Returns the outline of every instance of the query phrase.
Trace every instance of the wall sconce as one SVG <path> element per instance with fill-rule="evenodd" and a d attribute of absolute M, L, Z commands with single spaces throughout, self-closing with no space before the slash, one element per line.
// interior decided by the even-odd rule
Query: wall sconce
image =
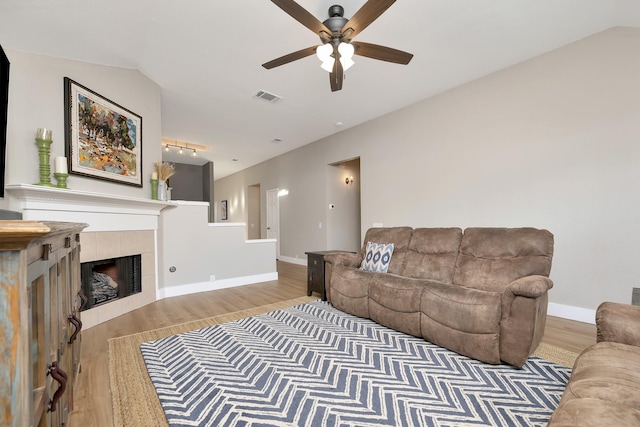
<path fill-rule="evenodd" d="M 353 183 L 354 181 L 353 176 L 349 176 L 351 177 L 346 177 L 345 180 L 345 184 L 348 185 Z"/>

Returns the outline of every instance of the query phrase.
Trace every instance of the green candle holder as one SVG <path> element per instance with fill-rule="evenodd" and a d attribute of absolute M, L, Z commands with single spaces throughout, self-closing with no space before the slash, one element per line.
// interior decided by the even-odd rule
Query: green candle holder
<path fill-rule="evenodd" d="M 67 179 L 69 175 L 70 174 L 64 173 L 54 173 L 54 175 L 57 181 L 57 183 L 56 187 L 59 188 L 67 188 Z"/>
<path fill-rule="evenodd" d="M 152 179 L 150 180 L 151 184 L 151 196 L 152 200 L 158 200 L 158 180 L 156 179 Z"/>
<path fill-rule="evenodd" d="M 55 187 L 57 186 L 51 183 L 50 153 L 50 147 L 52 140 L 36 138 L 37 146 L 38 144 L 39 160 L 39 164 L 40 182 L 34 185 L 48 186 L 51 187 Z"/>

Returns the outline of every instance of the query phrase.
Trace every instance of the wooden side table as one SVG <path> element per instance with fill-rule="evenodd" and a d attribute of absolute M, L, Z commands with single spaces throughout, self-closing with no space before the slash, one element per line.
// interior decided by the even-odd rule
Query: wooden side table
<path fill-rule="evenodd" d="M 313 292 L 317 292 L 321 295 L 322 301 L 326 300 L 325 283 L 325 270 L 326 272 L 324 256 L 326 255 L 340 253 L 353 253 L 355 252 L 340 250 L 331 250 L 329 251 L 315 251 L 305 252 L 308 257 L 308 268 L 307 295 L 311 296 Z"/>

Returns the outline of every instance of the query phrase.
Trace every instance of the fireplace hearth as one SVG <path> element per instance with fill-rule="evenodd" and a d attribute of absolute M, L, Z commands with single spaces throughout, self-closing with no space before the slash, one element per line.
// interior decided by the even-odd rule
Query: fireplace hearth
<path fill-rule="evenodd" d="M 141 269 L 141 254 L 81 263 L 81 274 L 82 288 L 84 293 L 87 297 L 87 302 L 83 310 L 85 310 L 138 293 L 142 291 L 141 284 L 142 280 Z"/>

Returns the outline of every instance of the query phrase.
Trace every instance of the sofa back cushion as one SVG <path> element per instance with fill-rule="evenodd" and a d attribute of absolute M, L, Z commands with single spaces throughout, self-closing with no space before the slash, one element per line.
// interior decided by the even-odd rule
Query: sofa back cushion
<path fill-rule="evenodd" d="M 383 244 L 387 244 L 394 243 L 394 248 L 387 272 L 393 274 L 400 274 L 402 270 L 403 264 L 413 229 L 410 227 L 384 227 L 382 228 L 370 228 L 366 233 L 360 253 L 360 259 L 362 260 L 366 253 L 366 247 L 368 242 Z"/>
<path fill-rule="evenodd" d="M 458 228 L 416 228 L 413 232 L 404 261 L 402 276 L 413 278 L 434 280 L 449 284 L 453 282 L 454 271 L 462 237 L 462 229 Z"/>
<path fill-rule="evenodd" d="M 548 277 L 550 273 L 553 253 L 553 235 L 549 231 L 532 228 L 468 228 L 464 232 L 460 249 L 456 264 L 453 283 L 472 288 L 491 291 L 501 292 L 506 285 L 519 278 L 532 275 L 540 275 Z"/>

